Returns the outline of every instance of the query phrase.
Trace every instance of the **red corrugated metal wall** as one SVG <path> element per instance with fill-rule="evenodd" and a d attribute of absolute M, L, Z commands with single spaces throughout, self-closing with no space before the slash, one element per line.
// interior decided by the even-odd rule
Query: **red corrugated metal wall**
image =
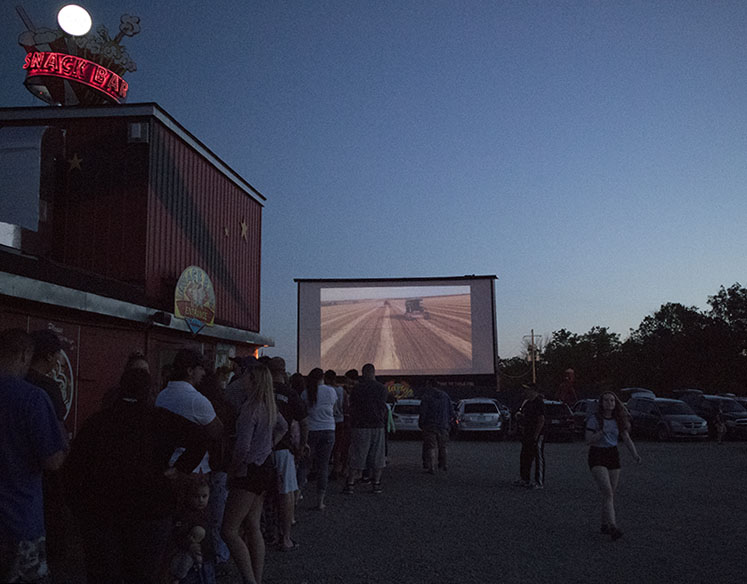
<path fill-rule="evenodd" d="M 127 144 L 127 124 L 131 119 L 117 118 L 66 120 L 67 131 L 65 151 L 64 185 L 61 195 L 54 201 L 54 245 L 50 255 L 60 263 L 130 283 L 143 285 L 145 270 L 146 198 L 148 145 L 140 143 Z"/>
<path fill-rule="evenodd" d="M 209 274 L 216 290 L 216 323 L 259 332 L 260 304 L 261 205 L 174 132 L 152 116 L 113 116 L 56 120 L 48 123 L 65 131 L 65 142 L 59 182 L 52 204 L 52 241 L 43 243 L 49 250 L 49 257 L 59 263 L 133 285 L 143 291 L 149 305 L 171 312 L 175 285 L 180 274 L 188 265 L 197 265 Z M 147 124 L 150 129 L 149 138 L 139 141 L 128 141 L 128 126 L 134 122 Z"/>
<path fill-rule="evenodd" d="M 257 332 L 259 328 L 261 230 L 261 206 L 160 122 L 151 124 L 146 265 L 146 294 L 172 304 L 174 288 L 180 273 L 190 265 L 197 265 L 206 271 L 213 282 L 216 293 L 216 322 Z"/>

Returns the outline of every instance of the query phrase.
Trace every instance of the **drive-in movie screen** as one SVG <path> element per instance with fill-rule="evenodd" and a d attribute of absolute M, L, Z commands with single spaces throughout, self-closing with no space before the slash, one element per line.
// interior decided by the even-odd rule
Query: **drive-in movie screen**
<path fill-rule="evenodd" d="M 493 373 L 493 334 L 492 281 L 482 280 L 450 281 L 421 283 L 416 281 L 350 282 L 301 281 L 299 291 L 299 369 L 303 372 L 317 366 L 342 372 L 354 368 L 359 370 L 366 363 L 373 363 L 380 375 L 457 375 Z"/>

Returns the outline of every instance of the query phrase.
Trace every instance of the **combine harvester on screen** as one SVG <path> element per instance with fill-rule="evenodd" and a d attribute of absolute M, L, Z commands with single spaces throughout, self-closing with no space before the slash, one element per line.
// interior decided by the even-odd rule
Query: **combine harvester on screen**
<path fill-rule="evenodd" d="M 349 369 L 359 369 L 367 362 L 375 364 L 379 376 L 459 376 L 494 375 L 496 370 L 495 318 L 493 284 L 496 276 L 473 276 L 454 278 L 441 278 L 346 280 L 296 280 L 299 286 L 298 367 L 302 373 L 316 367 L 344 372 Z"/>
<path fill-rule="evenodd" d="M 418 318 L 430 319 L 430 314 L 422 305 L 423 301 L 421 298 L 407 299 L 405 305 L 405 316 L 407 320 L 414 320 Z"/>

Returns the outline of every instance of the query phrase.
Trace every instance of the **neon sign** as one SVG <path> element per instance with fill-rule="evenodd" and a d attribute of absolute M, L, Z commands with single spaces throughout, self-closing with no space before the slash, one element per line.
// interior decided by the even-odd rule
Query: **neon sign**
<path fill-rule="evenodd" d="M 111 35 L 103 24 L 81 35 L 70 33 L 63 30 L 37 27 L 22 7 L 16 7 L 17 11 L 27 29 L 19 35 L 18 43 L 27 52 L 23 68 L 27 73 L 24 84 L 28 90 L 40 99 L 50 104 L 66 106 L 84 105 L 119 104 L 125 101 L 129 87 L 123 76 L 128 72 L 136 72 L 137 66 L 122 43 L 123 38 L 136 36 L 141 30 L 139 17 L 127 14 L 121 16 L 119 30 L 116 35 Z"/>
<path fill-rule="evenodd" d="M 114 72 L 89 60 L 63 53 L 49 52 L 31 52 L 26 55 L 23 68 L 27 70 L 27 85 L 37 77 L 57 77 L 73 82 L 81 83 L 99 91 L 106 97 L 116 103 L 121 103 L 126 97 L 128 89 L 128 83 Z"/>

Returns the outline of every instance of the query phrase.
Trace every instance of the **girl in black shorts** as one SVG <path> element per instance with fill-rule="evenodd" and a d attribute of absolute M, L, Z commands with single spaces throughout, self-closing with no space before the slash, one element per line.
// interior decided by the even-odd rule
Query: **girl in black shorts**
<path fill-rule="evenodd" d="M 244 584 L 261 583 L 264 565 L 265 547 L 260 527 L 260 521 L 265 493 L 272 486 L 275 477 L 270 457 L 273 447 L 285 434 L 289 426 L 277 410 L 271 375 L 266 367 L 256 364 L 236 382 L 246 393 L 246 400 L 242 406 L 236 424 L 236 439 L 232 459 L 228 469 L 228 482 L 229 492 L 225 507 L 221 532 L 222 537 L 229 549 Z"/>
<path fill-rule="evenodd" d="M 586 441 L 590 445 L 588 462 L 592 475 L 602 494 L 602 520 L 601 533 L 610 535 L 612 540 L 618 540 L 623 534 L 618 528 L 616 523 L 614 503 L 614 494 L 619 481 L 620 469 L 620 460 L 617 446 L 619 441 L 623 442 L 637 463 L 640 463 L 641 459 L 629 435 L 630 429 L 629 415 L 625 407 L 613 392 L 605 392 L 600 396 L 596 411 L 586 419 Z"/>

